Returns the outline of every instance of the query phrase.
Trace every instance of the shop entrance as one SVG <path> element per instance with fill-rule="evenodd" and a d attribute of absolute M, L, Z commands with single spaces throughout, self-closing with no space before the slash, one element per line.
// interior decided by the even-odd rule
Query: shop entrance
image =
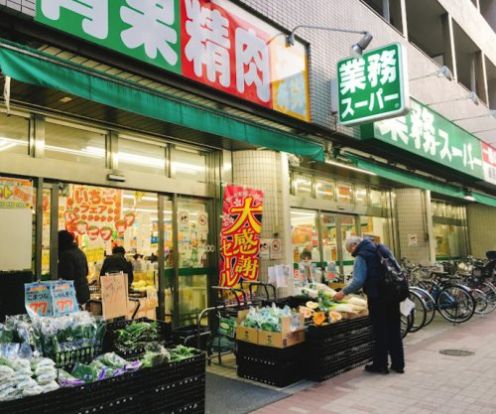
<path fill-rule="evenodd" d="M 133 265 L 134 282 L 132 286 L 134 290 L 150 293 L 156 292 L 156 300 L 150 302 L 150 309 L 141 309 L 141 316 L 165 318 L 178 326 L 188 325 L 196 322 L 196 315 L 208 305 L 208 288 L 215 278 L 216 268 L 214 251 L 215 241 L 210 231 L 212 200 L 173 194 L 163 194 L 115 188 L 65 183 L 45 183 L 43 190 L 42 271 L 46 278 L 57 278 L 57 231 L 66 229 L 76 234 L 80 248 L 85 252 L 88 260 L 90 282 L 97 283 L 105 255 L 111 254 L 113 246 L 122 246 L 126 251 L 126 257 Z"/>
<path fill-rule="evenodd" d="M 359 234 L 359 216 L 339 214 L 315 210 L 291 209 L 291 219 L 293 254 L 293 259 L 295 268 L 301 267 L 301 256 L 304 251 L 310 252 L 313 266 L 314 280 L 319 281 L 336 273 L 349 274 L 353 266 L 353 257 L 345 250 L 344 242 L 348 236 Z"/>

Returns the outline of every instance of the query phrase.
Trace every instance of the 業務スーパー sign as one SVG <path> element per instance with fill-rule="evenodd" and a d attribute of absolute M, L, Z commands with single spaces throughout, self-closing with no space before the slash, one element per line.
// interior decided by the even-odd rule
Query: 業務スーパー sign
<path fill-rule="evenodd" d="M 278 30 L 226 0 L 111 0 L 37 0 L 35 21 L 42 23 L 147 63 L 181 75 L 227 93 L 306 121 L 310 120 L 306 49 L 301 42 L 286 48 L 284 35 Z"/>
<path fill-rule="evenodd" d="M 385 143 L 390 144 L 422 157 L 464 173 L 481 180 L 496 184 L 496 149 L 485 143 L 432 110 L 416 101 L 411 100 L 411 109 L 408 115 L 381 121 L 361 126 L 361 135 L 362 139 L 374 138 Z"/>
<path fill-rule="evenodd" d="M 338 101 L 339 123 L 350 126 L 405 114 L 408 109 L 409 96 L 405 52 L 401 44 L 395 43 L 364 53 L 362 57 L 354 58 L 347 58 L 339 61 L 337 66 L 338 82 Z"/>
<path fill-rule="evenodd" d="M 220 241 L 221 245 L 219 286 L 232 287 L 236 285 L 242 280 L 254 281 L 258 279 L 259 271 L 260 236 L 262 227 L 263 191 L 239 186 L 229 185 L 224 188 L 222 225 Z"/>

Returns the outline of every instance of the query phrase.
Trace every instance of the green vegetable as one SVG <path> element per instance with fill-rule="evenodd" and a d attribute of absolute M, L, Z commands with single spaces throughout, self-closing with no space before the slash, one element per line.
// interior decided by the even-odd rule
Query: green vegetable
<path fill-rule="evenodd" d="M 147 323 L 149 322 L 133 322 L 124 328 L 116 331 L 117 335 L 116 344 L 122 348 L 133 350 L 144 344 L 155 341 L 160 339 L 158 331 L 158 324 L 155 322 Z"/>

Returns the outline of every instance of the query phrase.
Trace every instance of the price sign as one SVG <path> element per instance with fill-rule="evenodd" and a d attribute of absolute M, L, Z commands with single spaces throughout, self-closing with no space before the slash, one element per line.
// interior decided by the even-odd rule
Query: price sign
<path fill-rule="evenodd" d="M 25 284 L 25 304 L 26 310 L 30 316 L 53 316 L 52 307 L 52 299 L 49 285 L 46 283 L 37 283 L 33 283 Z"/>
<path fill-rule="evenodd" d="M 53 308 L 53 312 L 54 316 L 60 316 L 68 314 L 75 312 L 79 310 L 78 303 L 76 297 L 74 285 L 74 281 L 64 281 L 52 282 L 50 286 Z"/>

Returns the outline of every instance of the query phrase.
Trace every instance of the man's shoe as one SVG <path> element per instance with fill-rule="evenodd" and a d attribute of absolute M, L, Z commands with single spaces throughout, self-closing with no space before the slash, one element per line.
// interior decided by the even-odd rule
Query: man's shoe
<path fill-rule="evenodd" d="M 370 364 L 365 366 L 365 371 L 370 373 L 389 374 L 389 371 L 387 367 L 385 367 L 381 368 L 373 365 L 374 364 Z"/>
<path fill-rule="evenodd" d="M 405 368 L 397 368 L 393 366 L 392 366 L 389 368 L 399 374 L 403 374 L 405 372 L 404 369 Z"/>

